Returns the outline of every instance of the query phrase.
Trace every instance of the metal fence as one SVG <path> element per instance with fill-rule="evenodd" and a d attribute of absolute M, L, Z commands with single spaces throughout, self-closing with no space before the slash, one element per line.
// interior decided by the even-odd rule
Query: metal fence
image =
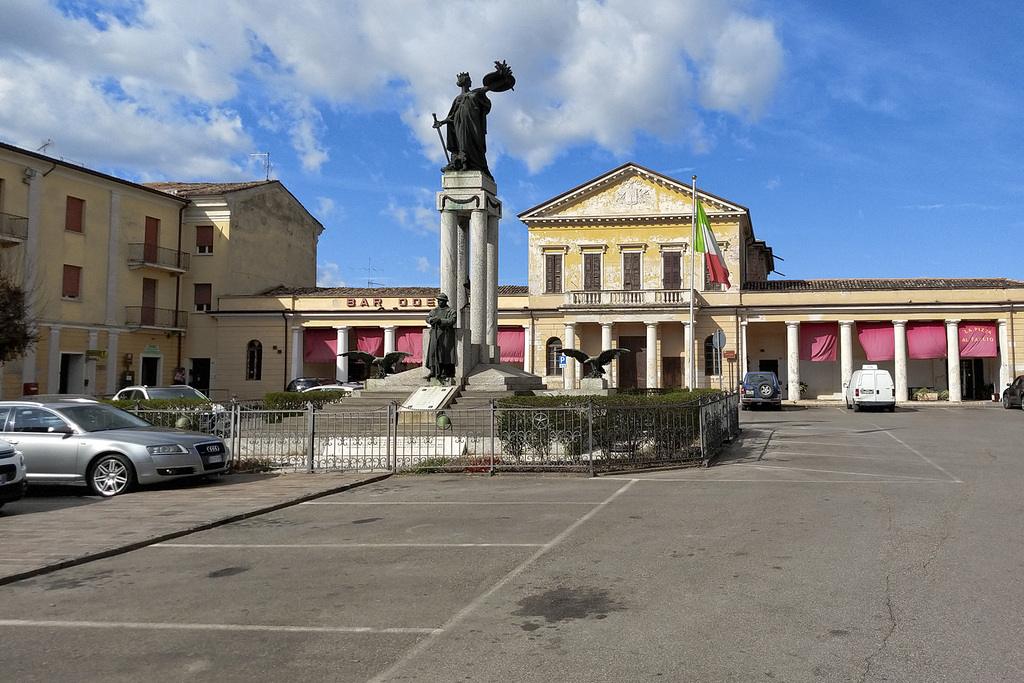
<path fill-rule="evenodd" d="M 718 450 L 738 432 L 738 395 L 732 394 L 683 404 L 628 406 L 588 403 L 570 407 L 498 407 L 420 411 L 403 410 L 396 403 L 376 410 L 347 410 L 343 404 L 300 410 L 260 410 L 244 404 L 229 404 L 226 411 L 136 410 L 137 414 L 157 424 L 184 426 L 183 416 L 189 428 L 219 434 L 227 440 L 236 462 L 255 463 L 278 470 L 312 472 L 348 470 L 406 472 L 460 471 L 465 472 L 558 471 L 594 473 L 707 464 Z"/>

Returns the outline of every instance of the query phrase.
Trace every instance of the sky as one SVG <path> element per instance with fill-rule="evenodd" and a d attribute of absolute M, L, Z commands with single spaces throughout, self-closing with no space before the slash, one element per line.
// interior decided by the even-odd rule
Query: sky
<path fill-rule="evenodd" d="M 445 159 L 431 113 L 443 118 L 457 93 L 456 73 L 469 71 L 476 85 L 502 59 L 514 70 L 516 89 L 491 95 L 487 157 L 503 206 L 499 245 L 501 285 L 527 285 L 527 230 L 515 216 L 630 161 L 688 184 L 695 173 L 699 189 L 749 208 L 755 234 L 779 256 L 771 279 L 937 277 L 1024 277 L 1021 255 L 1024 191 L 1024 5 L 1002 0 L 768 0 L 0 0 L 0 140 L 132 181 L 227 182 L 277 178 L 325 227 L 318 246 L 317 283 L 322 286 L 436 286 L 439 282 L 439 217 L 435 202 Z"/>

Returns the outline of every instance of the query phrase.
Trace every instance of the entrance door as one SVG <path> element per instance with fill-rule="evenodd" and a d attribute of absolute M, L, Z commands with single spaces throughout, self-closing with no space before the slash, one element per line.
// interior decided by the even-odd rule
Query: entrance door
<path fill-rule="evenodd" d="M 191 363 L 192 367 L 189 382 L 190 385 L 209 397 L 211 362 L 209 358 L 192 358 Z"/>
<path fill-rule="evenodd" d="M 646 336 L 620 336 L 618 342 L 618 348 L 628 349 L 630 353 L 620 356 L 618 360 L 619 380 L 619 388 L 634 388 L 646 386 Z M 640 378 L 643 378 L 643 384 L 640 383 Z"/>
<path fill-rule="evenodd" d="M 59 386 L 58 393 L 65 394 L 69 393 L 78 394 L 85 393 L 84 373 L 85 359 L 84 354 L 62 353 L 60 363 Z"/>
<path fill-rule="evenodd" d="M 141 383 L 146 386 L 160 386 L 160 357 L 144 356 L 141 363 Z"/>
<path fill-rule="evenodd" d="M 144 261 L 148 263 L 158 263 L 158 258 L 159 230 L 160 224 L 159 219 L 148 217 L 146 219 L 144 239 Z"/>
<path fill-rule="evenodd" d="M 982 358 L 971 358 L 967 359 L 961 359 L 960 366 L 962 397 L 963 399 L 972 400 L 989 399 L 989 396 L 985 390 L 984 381 L 984 364 Z"/>
<path fill-rule="evenodd" d="M 662 377 L 663 379 L 663 387 L 670 388 L 683 387 L 682 358 L 678 357 L 664 357 L 663 361 Z"/>

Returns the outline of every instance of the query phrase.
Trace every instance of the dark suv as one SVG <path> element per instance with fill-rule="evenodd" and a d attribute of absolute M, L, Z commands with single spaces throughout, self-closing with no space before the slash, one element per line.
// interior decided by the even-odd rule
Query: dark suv
<path fill-rule="evenodd" d="M 747 411 L 751 406 L 764 405 L 773 406 L 777 409 L 781 409 L 781 395 L 777 377 L 773 372 L 767 371 L 748 372 L 743 380 L 740 390 L 740 400 L 742 408 Z"/>

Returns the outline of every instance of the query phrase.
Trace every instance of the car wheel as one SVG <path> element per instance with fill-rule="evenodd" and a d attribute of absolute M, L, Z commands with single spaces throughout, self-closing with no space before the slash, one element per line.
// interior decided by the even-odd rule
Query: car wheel
<path fill-rule="evenodd" d="M 90 466 L 87 477 L 88 486 L 95 494 L 104 497 L 111 497 L 125 492 L 131 488 L 134 480 L 134 471 L 130 462 L 123 456 L 116 454 L 109 454 L 100 457 Z"/>
<path fill-rule="evenodd" d="M 846 404 L 846 409 L 848 409 L 848 410 L 852 408 L 851 404 L 847 401 Z"/>
<path fill-rule="evenodd" d="M 860 412 L 861 408 L 860 404 L 854 402 L 852 407 L 854 412 Z"/>
<path fill-rule="evenodd" d="M 766 382 L 758 385 L 757 392 L 759 396 L 766 399 L 771 398 L 774 394 L 775 390 L 772 384 Z"/>
<path fill-rule="evenodd" d="M 1010 401 L 1008 395 L 1004 394 L 1002 397 L 1002 401 L 1004 409 L 1010 409 L 1011 407 Z M 1022 406 L 1024 406 L 1024 402 L 1022 402 Z"/>

